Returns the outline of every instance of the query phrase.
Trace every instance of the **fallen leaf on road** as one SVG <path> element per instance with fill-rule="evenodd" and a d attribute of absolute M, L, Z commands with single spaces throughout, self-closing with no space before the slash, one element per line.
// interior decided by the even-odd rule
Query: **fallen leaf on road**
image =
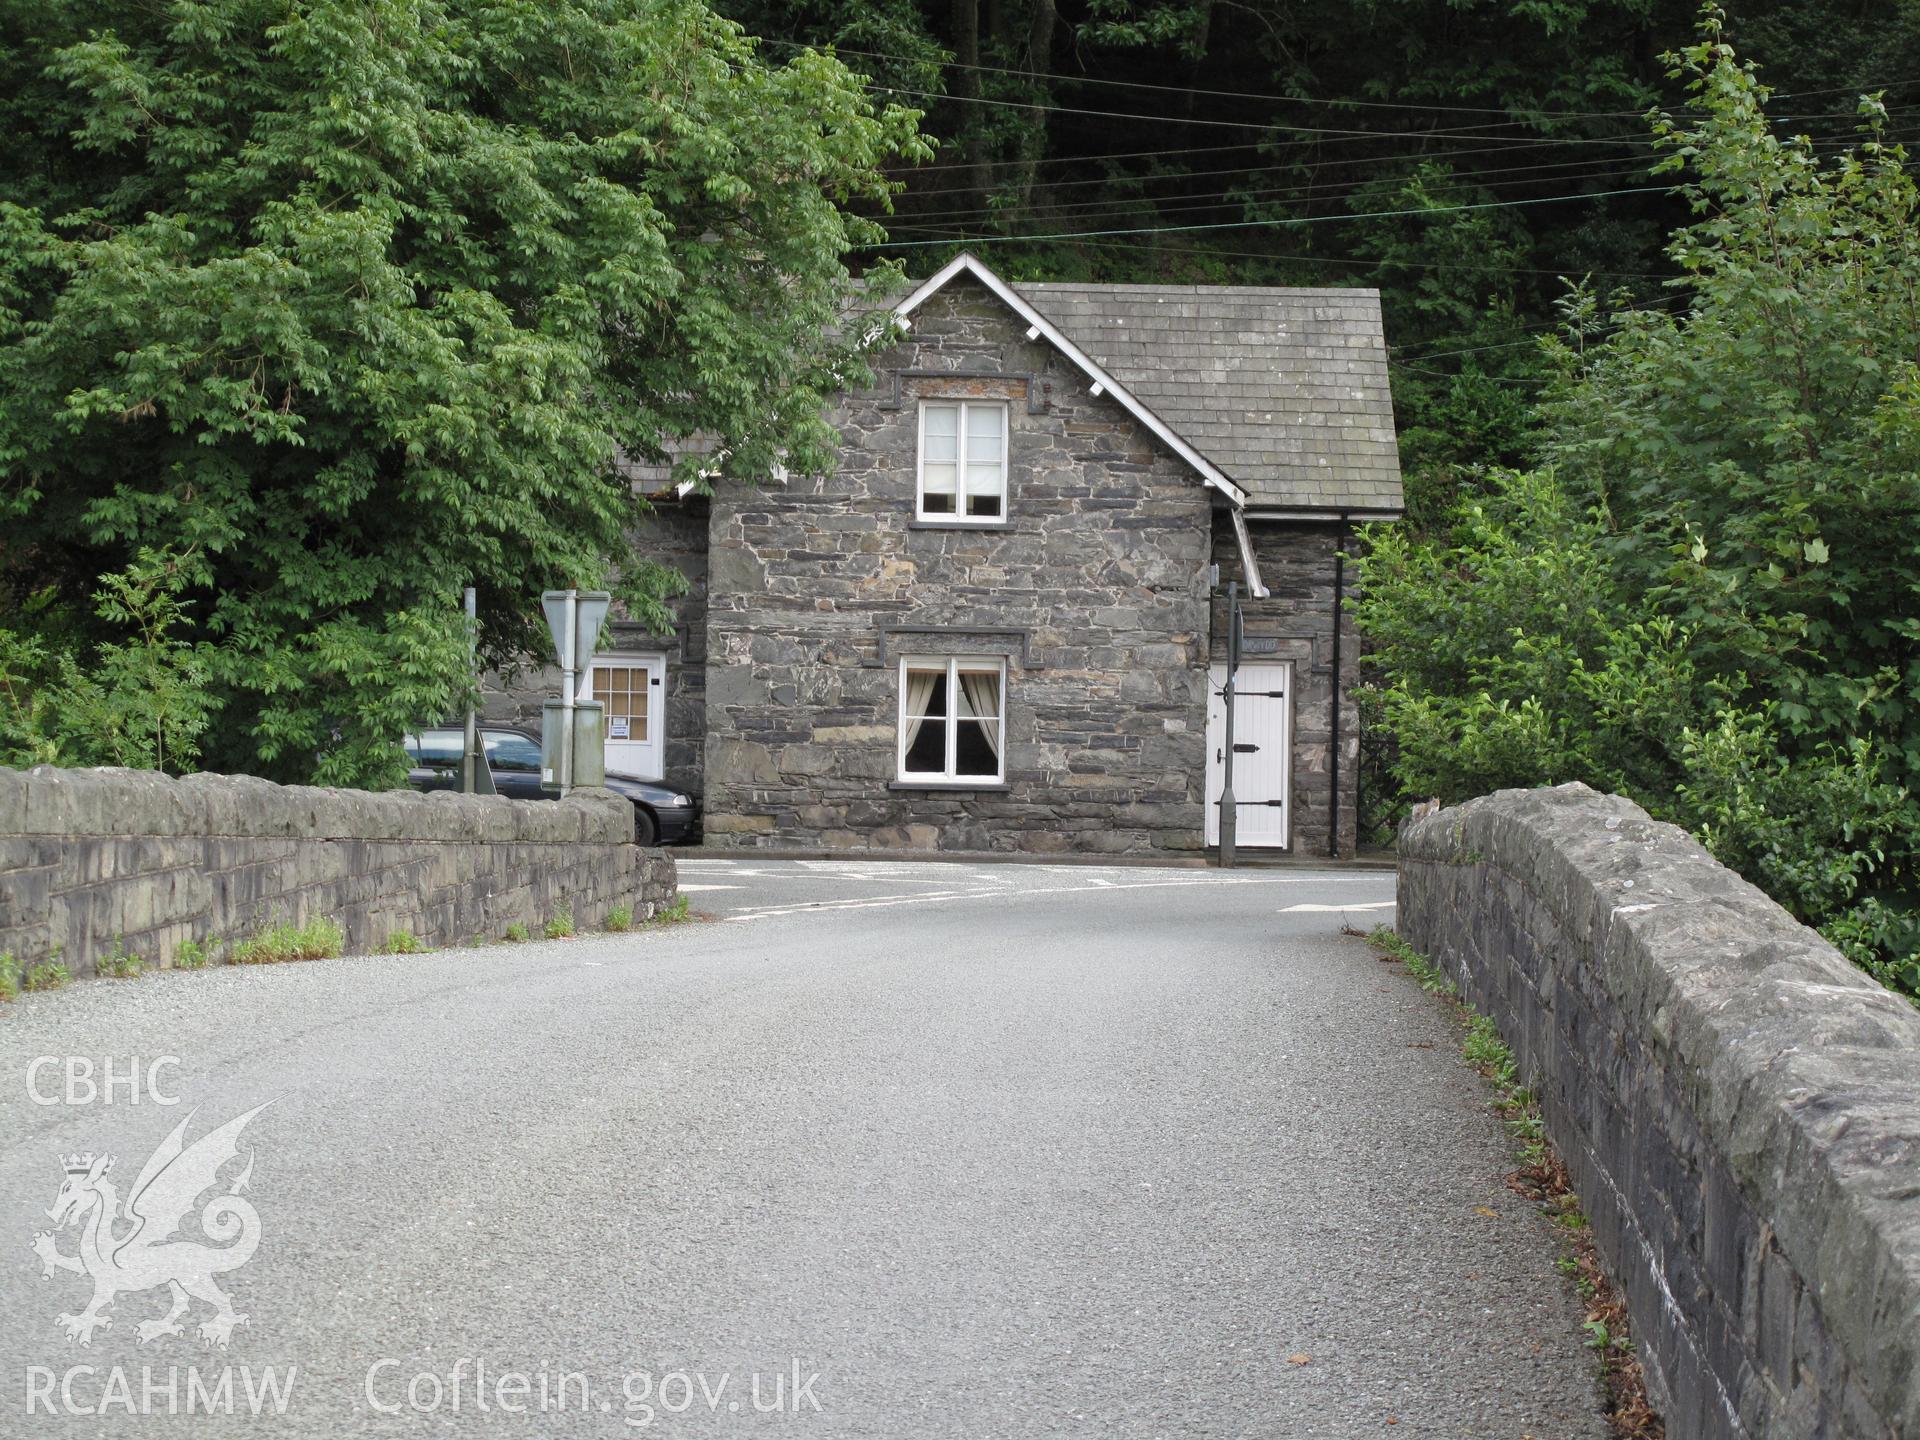
<path fill-rule="evenodd" d="M 1407 1042 L 1407 1048 L 1413 1048 L 1430 1049 L 1434 1048 L 1434 1042 Z"/>
<path fill-rule="evenodd" d="M 1498 1212 L 1489 1207 L 1481 1206 L 1475 1207 L 1476 1213 L 1487 1218 L 1499 1218 Z"/>
<path fill-rule="evenodd" d="M 1304 1365 L 1310 1363 L 1311 1358 L 1308 1354 L 1302 1353 L 1297 1353 L 1288 1357 L 1288 1363 L 1296 1365 Z"/>

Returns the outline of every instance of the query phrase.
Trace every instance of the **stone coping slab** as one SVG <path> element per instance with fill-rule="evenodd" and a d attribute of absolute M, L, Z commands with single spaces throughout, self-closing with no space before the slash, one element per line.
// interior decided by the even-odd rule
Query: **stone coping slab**
<path fill-rule="evenodd" d="M 560 801 L 533 801 L 404 789 L 381 792 L 279 784 L 252 776 L 199 774 L 176 778 L 156 772 L 108 767 L 81 769 L 41 766 L 25 771 L 0 769 L 0 836 L 153 836 L 552 843 L 616 843 L 633 839 L 632 804 L 604 789 L 581 790 Z"/>

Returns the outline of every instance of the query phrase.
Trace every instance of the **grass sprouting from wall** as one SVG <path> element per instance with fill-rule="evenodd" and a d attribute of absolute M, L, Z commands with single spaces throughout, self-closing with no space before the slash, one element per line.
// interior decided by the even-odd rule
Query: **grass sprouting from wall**
<path fill-rule="evenodd" d="M 236 944 L 229 955 L 228 963 L 237 965 L 274 963 L 335 958 L 343 952 L 345 937 L 341 926 L 330 918 L 320 917 L 298 926 L 285 922 L 273 925 Z"/>

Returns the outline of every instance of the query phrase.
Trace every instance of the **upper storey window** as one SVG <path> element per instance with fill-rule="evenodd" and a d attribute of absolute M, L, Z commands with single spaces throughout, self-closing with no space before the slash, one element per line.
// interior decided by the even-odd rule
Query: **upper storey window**
<path fill-rule="evenodd" d="M 1008 479 L 1007 450 L 1008 406 L 1000 401 L 929 401 L 921 405 L 917 518 L 927 521 L 968 521 L 999 524 L 1006 519 Z"/>

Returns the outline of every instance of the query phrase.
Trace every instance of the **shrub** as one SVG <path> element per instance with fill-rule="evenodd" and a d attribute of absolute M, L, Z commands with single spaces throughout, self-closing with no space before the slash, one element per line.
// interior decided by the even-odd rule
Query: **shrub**
<path fill-rule="evenodd" d="M 180 771 L 193 768 L 213 707 L 208 688 L 207 643 L 181 638 L 192 618 L 181 596 L 188 583 L 188 564 L 179 556 L 143 547 L 127 570 L 100 576 L 93 611 L 104 630 L 127 638 L 100 642 L 87 665 L 73 652 L 51 650 L 41 639 L 0 628 L 0 762 L 18 766 L 40 763 L 125 766 Z M 28 621 L 52 602 L 51 595 L 41 595 L 24 607 Z"/>
<path fill-rule="evenodd" d="M 544 928 L 545 939 L 553 940 L 574 937 L 575 925 L 570 909 L 563 907 L 548 921 Z"/>
<path fill-rule="evenodd" d="M 607 931 L 617 933 L 626 932 L 631 928 L 633 917 L 632 907 L 625 904 L 617 904 L 609 909 L 603 926 Z"/>
<path fill-rule="evenodd" d="M 136 978 L 143 972 L 144 963 L 141 957 L 125 950 L 122 937 L 116 936 L 113 950 L 96 963 L 96 973 L 105 978 L 124 979 Z"/>
<path fill-rule="evenodd" d="M 203 943 L 189 938 L 180 944 L 173 957 L 173 968 L 195 970 L 207 967 L 221 943 L 211 939 Z"/>
<path fill-rule="evenodd" d="M 50 991 L 65 985 L 71 977 L 66 965 L 55 958 L 27 967 L 19 988 L 26 991 Z"/>
<path fill-rule="evenodd" d="M 505 928 L 503 934 L 506 941 L 514 943 L 524 943 L 530 939 L 530 932 L 528 926 L 521 922 L 516 921 L 508 924 Z"/>
<path fill-rule="evenodd" d="M 674 924 L 684 922 L 693 918 L 689 904 L 688 897 L 683 894 L 677 896 L 671 904 L 663 907 L 654 915 L 652 924 Z"/>
<path fill-rule="evenodd" d="M 403 928 L 390 933 L 381 947 L 381 953 L 394 955 L 424 953 L 428 948 L 422 940 L 407 929 Z"/>
<path fill-rule="evenodd" d="M 1407 795 L 1454 802 L 1497 789 L 1549 785 L 1576 779 L 1635 800 L 1655 817 L 1690 829 L 1717 859 L 1758 885 L 1887 985 L 1920 996 L 1920 914 L 1910 893 L 1920 856 L 1920 815 L 1904 764 L 1872 735 L 1832 743 L 1799 740 L 1778 702 L 1743 691 L 1740 678 L 1713 674 L 1693 632 L 1669 617 L 1648 618 L 1630 591 L 1595 581 L 1611 544 L 1597 518 L 1574 515 L 1551 473 L 1488 476 L 1488 493 L 1462 503 L 1438 537 L 1382 532 L 1365 558 L 1358 624 L 1374 640 L 1380 714 L 1394 741 L 1394 772 Z"/>
<path fill-rule="evenodd" d="M 329 918 L 319 917 L 302 926 L 284 922 L 268 928 L 234 946 L 227 962 L 231 964 L 259 964 L 334 958 L 341 954 L 344 947 L 344 932 L 338 923 Z"/>

